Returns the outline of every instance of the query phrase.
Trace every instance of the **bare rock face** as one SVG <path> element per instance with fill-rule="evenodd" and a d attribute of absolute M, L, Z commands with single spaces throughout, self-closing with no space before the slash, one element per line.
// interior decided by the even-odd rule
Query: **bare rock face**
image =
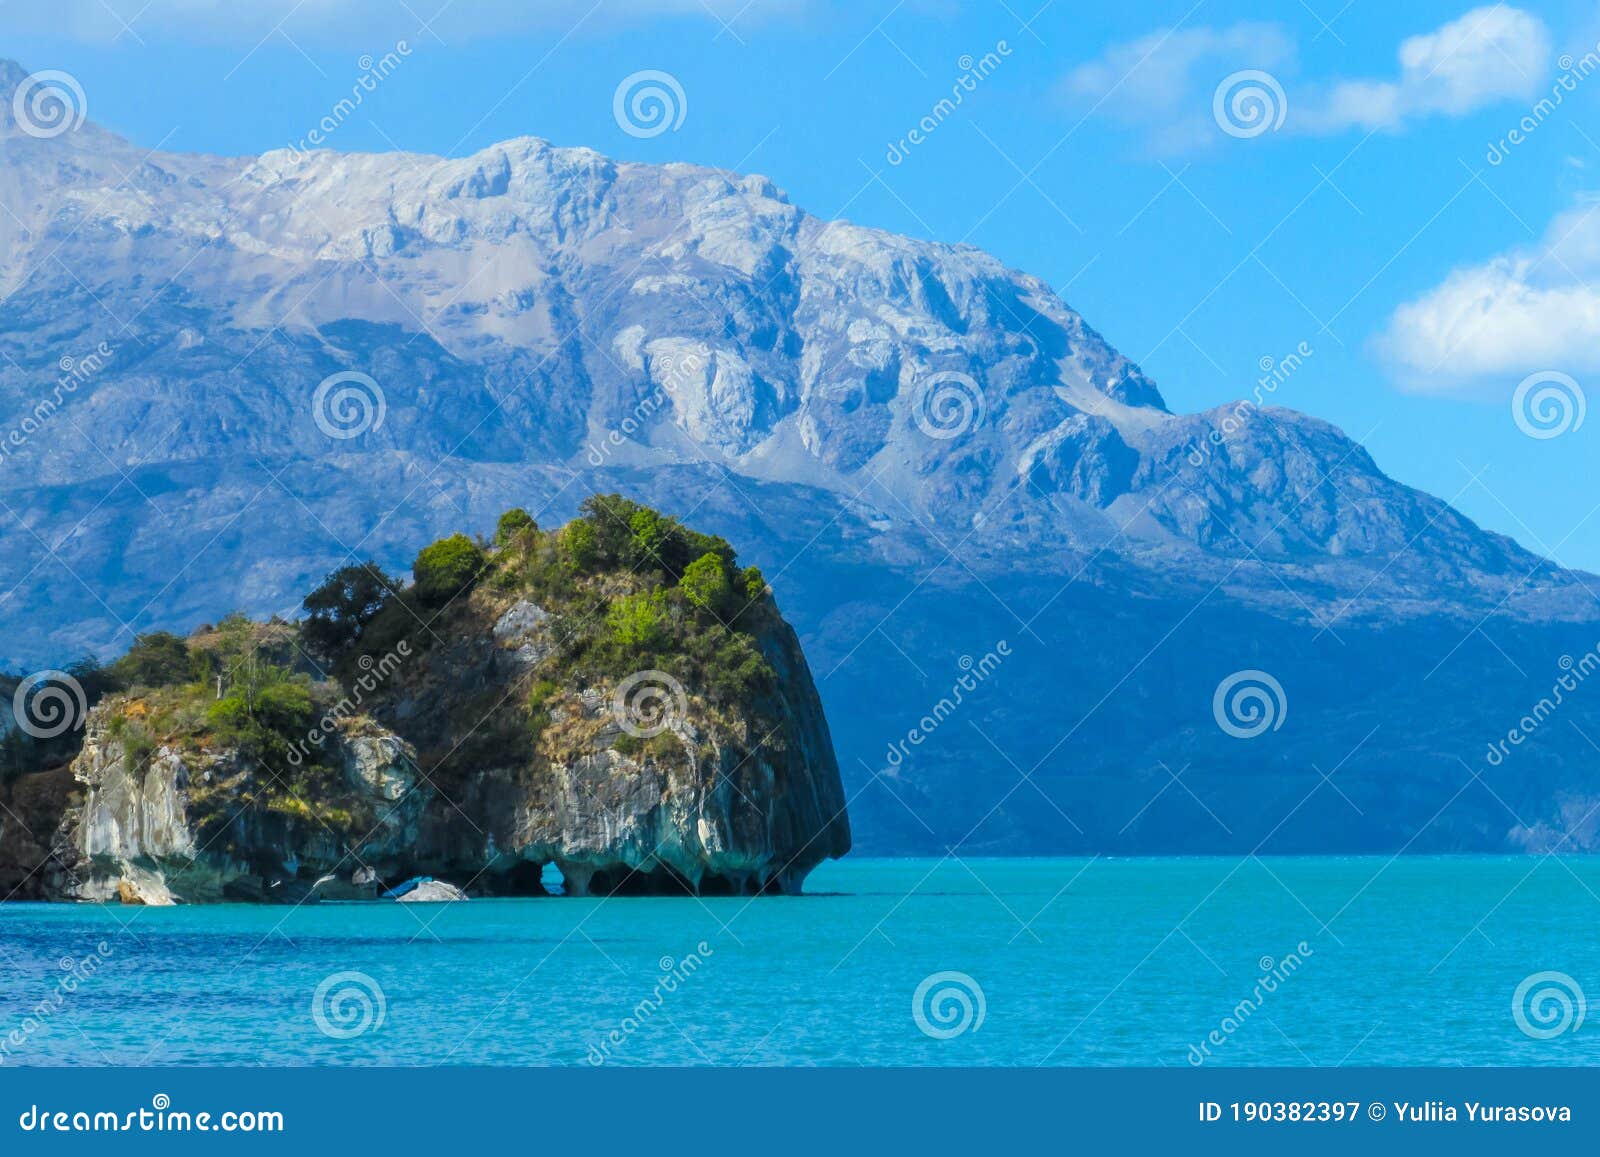
<path fill-rule="evenodd" d="M 271 593 L 323 574 L 335 560 L 322 527 L 368 527 L 392 514 L 431 534 L 463 510 L 492 514 L 541 490 L 559 497 L 574 470 L 627 470 L 632 494 L 647 498 L 688 462 L 835 507 L 865 495 L 885 516 L 829 530 L 878 564 L 935 565 L 966 534 L 997 569 L 1020 566 L 1048 575 L 1061 555 L 1106 553 L 1158 578 L 1175 570 L 1229 576 L 1233 597 L 1277 605 L 1282 575 L 1254 573 L 1257 539 L 1270 531 L 1273 562 L 1331 568 L 1306 585 L 1496 608 L 1537 559 L 1394 482 L 1336 430 L 1263 406 L 1284 378 L 1237 384 L 1255 400 L 1205 415 L 1172 414 L 1155 384 L 1043 281 L 968 246 L 921 241 L 807 214 L 769 180 L 682 164 L 646 165 L 521 137 L 461 158 L 276 151 L 254 158 L 175 154 L 125 140 L 91 123 L 47 140 L 0 130 L 0 401 L 20 414 L 37 405 L 45 368 L 69 358 L 81 369 L 60 388 L 63 414 L 14 448 L 6 502 L 36 526 L 85 527 L 61 548 L 85 590 L 53 585 L 25 528 L 0 526 L 0 578 L 24 607 L 51 608 L 12 623 L 9 659 L 34 663 L 100 645 L 108 618 L 89 591 L 104 577 L 130 598 L 161 598 L 165 626 L 187 626 L 231 607 L 272 610 Z M 381 390 L 387 420 L 332 454 L 306 398 L 331 372 L 367 373 Z M 80 502 L 104 463 L 84 454 L 74 425 L 127 450 L 140 487 Z M 1588 610 L 1580 585 L 1552 568 L 1525 613 L 1538 620 Z M 384 501 L 419 467 L 448 499 L 413 514 Z M 198 554 L 230 518 L 239 531 L 169 592 L 168 553 Z M 747 541 L 782 558 L 812 538 L 775 519 Z M 267 462 L 306 480 L 294 496 L 260 485 Z M 25 69 L 0 68 L 0 123 Z M 587 342 L 563 340 L 581 322 Z M 126 333 L 110 317 L 138 319 Z"/>
<path fill-rule="evenodd" d="M 796 893 L 815 864 L 849 851 L 843 792 L 821 709 L 793 635 L 786 630 L 767 642 L 768 652 L 789 670 L 774 706 L 783 722 L 778 736 L 757 728 L 754 716 L 719 710 L 699 696 L 685 693 L 683 714 L 660 721 L 661 730 L 639 743 L 617 708 L 626 687 L 595 688 L 564 696 L 541 746 L 550 755 L 546 806 L 525 813 L 525 822 L 505 836 L 508 851 L 520 857 L 551 860 L 559 866 L 569 894 L 690 891 L 700 894 Z"/>
<path fill-rule="evenodd" d="M 493 632 L 496 643 L 509 652 L 509 657 L 519 666 L 534 667 L 549 657 L 552 647 L 549 631 L 544 629 L 550 617 L 545 610 L 526 600 L 519 600 L 496 621 Z"/>
<path fill-rule="evenodd" d="M 339 720 L 331 740 L 340 762 L 345 790 L 336 800 L 305 801 L 292 795 L 266 800 L 266 775 L 238 750 L 173 742 L 145 750 L 117 734 L 116 721 L 139 713 L 140 700 L 116 697 L 92 709 L 83 747 L 70 771 L 84 793 L 82 805 L 62 817 L 67 872 L 55 891 L 64 898 L 152 905 L 223 900 L 304 900 L 312 894 L 312 884 L 324 874 L 351 876 L 363 865 L 392 870 L 417 833 L 415 826 L 429 793 L 416 782 L 414 752 L 403 740 L 362 717 Z"/>
<path fill-rule="evenodd" d="M 1271 405 L 1313 397 L 1296 377 L 1311 345 L 1234 384 L 1235 404 L 1200 414 L 1172 413 L 1153 382 L 1047 284 L 971 247 L 911 239 L 809 214 L 768 180 L 685 164 L 648 165 L 520 137 L 464 157 L 277 151 L 253 158 L 168 153 L 88 124 L 43 141 L 10 125 L 14 88 L 30 70 L 0 63 L 0 408 L 27 415 L 48 395 L 60 411 L 5 454 L 0 590 L 11 591 L 0 667 L 35 670 L 106 646 L 122 629 L 95 591 L 151 605 L 150 627 L 182 631 L 234 608 L 264 615 L 344 561 L 340 546 L 385 526 L 388 568 L 410 563 L 409 544 L 492 519 L 513 502 L 569 518 L 584 491 L 615 488 L 740 540 L 750 561 L 776 567 L 807 558 L 777 581 L 810 655 L 832 672 L 824 691 L 866 844 L 879 854 L 935 854 L 969 838 L 997 854 L 1252 852 L 1281 816 L 1211 828 L 1186 813 L 1127 821 L 1194 752 L 1218 680 L 1244 667 L 1267 669 L 1293 688 L 1296 722 L 1317 740 L 1288 758 L 1266 743 L 1218 748 L 1185 777 L 1220 815 L 1254 814 L 1260 800 L 1303 797 L 1305 769 L 1371 761 L 1372 807 L 1321 790 L 1276 851 L 1507 850 L 1545 837 L 1507 836 L 1497 797 L 1576 842 L 1562 799 L 1593 796 L 1593 727 L 1550 728 L 1551 772 L 1459 796 L 1459 822 L 1433 821 L 1485 719 L 1547 692 L 1551 657 L 1586 653 L 1597 635 L 1596 580 L 1550 564 L 1387 475 L 1359 445 L 1322 421 Z M 467 775 L 429 766 L 473 823 L 445 804 L 423 809 L 430 857 L 518 889 L 537 857 L 568 848 L 562 825 L 539 826 L 557 773 L 489 749 Z M 935 685 L 963 653 L 1019 634 L 1026 645 L 972 725 L 944 729 L 890 794 L 873 789 L 886 739 L 925 710 L 929 685 L 886 678 L 857 633 L 882 623 L 900 655 Z M 550 659 L 551 637 L 509 603 L 501 636 L 447 672 L 505 691 Z M 371 375 L 387 418 L 360 437 L 331 443 L 310 400 L 319 381 L 348 370 Z M 1059 807 L 994 809 L 1015 776 L 992 750 L 1002 746 Z M 1394 799 L 1383 790 L 1419 765 L 1415 719 L 1440 719 L 1425 762 L 1431 787 Z M 407 693 L 382 722 L 424 746 L 430 693 Z M 619 830 L 649 830 L 650 768 L 612 813 Z M 129 486 L 101 487 L 105 461 L 83 447 L 83 430 L 127 461 Z M 1401 681 L 1432 692 L 1372 735 L 1368 717 L 1391 713 Z M 619 749 L 608 769 L 571 763 L 574 790 L 639 758 Z M 43 846 L 14 821 L 0 819 L 0 849 Z M 1094 717 L 1067 745 L 1051 719 Z M 397 503 L 426 476 L 433 501 Z M 173 555 L 205 561 L 173 577 Z"/>
<path fill-rule="evenodd" d="M 82 801 L 64 812 L 61 897 L 149 905 L 226 900 L 300 903 L 323 896 L 365 899 L 414 876 L 433 880 L 403 896 L 410 901 L 459 899 L 469 894 L 542 895 L 546 867 L 559 868 L 566 895 L 797 893 L 812 867 L 851 848 L 846 802 L 826 719 L 797 637 L 778 612 L 759 570 L 739 568 L 730 546 L 611 495 L 568 529 L 525 532 L 515 544 L 485 556 L 476 584 L 441 607 L 416 604 L 414 591 L 393 600 L 366 629 L 389 650 L 381 660 L 365 649 L 343 655 L 344 687 L 279 670 L 272 688 L 297 688 L 307 699 L 297 734 L 234 721 L 235 705 L 268 700 L 263 691 L 214 701 L 209 681 L 111 695 L 92 708 L 72 774 Z"/>
<path fill-rule="evenodd" d="M 821 705 L 794 633 L 780 620 L 759 637 L 757 646 L 777 676 L 771 690 L 750 701 L 722 704 L 658 671 L 588 687 L 560 686 L 545 703 L 550 719 L 536 739 L 498 725 L 494 717 L 440 705 L 463 702 L 461 671 L 479 672 L 484 680 L 472 697 L 487 704 L 513 699 L 526 676 L 522 654 L 554 652 L 550 615 L 480 590 L 461 613 L 480 627 L 443 650 L 425 654 L 399 676 L 404 684 L 391 708 L 396 727 L 415 735 L 423 763 L 499 732 L 464 776 L 443 768 L 437 774 L 446 784 L 424 818 L 412 862 L 416 870 L 472 881 L 479 891 L 534 893 L 544 865 L 558 866 L 566 895 L 798 893 L 811 868 L 850 849 L 850 834 L 843 788 Z M 638 720 L 639 703 L 659 695 L 662 713 Z M 514 617 L 537 623 L 529 631 L 510 632 L 505 626 Z"/>
<path fill-rule="evenodd" d="M 196 848 L 195 836 L 188 826 L 185 801 L 190 769 L 179 752 L 162 746 L 143 761 L 131 760 L 126 745 L 102 733 L 90 732 L 81 755 L 73 764 L 74 777 L 89 789 L 78 827 L 78 846 L 85 856 L 118 861 L 140 858 L 155 861 L 192 859 Z"/>

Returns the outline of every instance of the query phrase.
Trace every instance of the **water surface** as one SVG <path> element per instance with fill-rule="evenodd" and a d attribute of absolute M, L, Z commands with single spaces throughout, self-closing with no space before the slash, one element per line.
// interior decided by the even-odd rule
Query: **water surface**
<path fill-rule="evenodd" d="M 482 1064 L 1189 1065 L 1207 1044 L 1205 1063 L 1299 1065 L 1600 1064 L 1600 1031 L 1550 998 L 1521 1021 L 1548 1040 L 1526 1033 L 1512 1009 L 1513 993 L 1530 974 L 1555 971 L 1600 994 L 1600 861 L 1583 857 L 1268 858 L 847 860 L 818 869 L 804 898 L 479 900 L 457 905 L 325 904 L 291 908 L 228 906 L 161 909 L 11 904 L 0 908 L 0 1059 L 6 1064 Z M 927 984 L 920 1023 L 912 999 L 929 976 L 962 973 Z M 1536 981 L 1524 1004 L 1551 984 Z"/>

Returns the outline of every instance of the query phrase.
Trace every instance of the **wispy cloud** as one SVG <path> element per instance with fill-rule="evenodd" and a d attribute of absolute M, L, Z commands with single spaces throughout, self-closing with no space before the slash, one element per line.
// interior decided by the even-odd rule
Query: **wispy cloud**
<path fill-rule="evenodd" d="M 1282 71 L 1292 66 L 1296 46 L 1287 32 L 1276 25 L 1244 23 L 1225 28 L 1158 29 L 1136 40 L 1111 47 L 1100 57 L 1075 69 L 1064 81 L 1067 97 L 1088 116 L 1096 116 L 1146 132 L 1158 152 L 1181 152 L 1212 141 L 1222 135 L 1211 115 L 1213 88 L 1229 73 L 1246 68 Z"/>
<path fill-rule="evenodd" d="M 1475 9 L 1431 32 L 1405 39 L 1398 49 L 1399 73 L 1393 80 L 1342 80 L 1306 109 L 1296 123 L 1303 132 L 1338 132 L 1347 129 L 1394 129 L 1413 119 L 1437 115 L 1461 116 L 1506 99 L 1529 96 L 1546 74 L 1551 54 L 1551 38 L 1542 20 L 1522 10 L 1498 5 Z"/>
<path fill-rule="evenodd" d="M 1487 386 L 1504 387 L 1537 370 L 1556 370 L 1573 373 L 1600 369 L 1600 199 L 1589 197 L 1555 218 L 1537 244 L 1502 253 L 1483 263 L 1454 269 L 1437 287 L 1396 309 L 1377 346 L 1402 386 L 1416 391 L 1443 394 L 1477 394 Z"/>
<path fill-rule="evenodd" d="M 1530 95 L 1546 76 L 1551 52 L 1550 34 L 1538 16 L 1503 4 L 1476 8 L 1434 30 L 1404 39 L 1397 48 L 1397 70 L 1393 76 L 1299 78 L 1296 45 L 1289 31 L 1277 25 L 1244 23 L 1225 28 L 1160 29 L 1137 40 L 1117 45 L 1070 73 L 1064 84 L 1069 98 L 1087 114 L 1142 130 L 1154 151 L 1182 152 L 1253 132 L 1241 132 L 1218 88 L 1245 71 L 1258 79 L 1264 72 L 1270 84 L 1252 86 L 1254 95 L 1273 102 L 1284 132 L 1327 135 L 1353 130 L 1397 130 L 1423 117 L 1462 116 L 1500 101 Z"/>

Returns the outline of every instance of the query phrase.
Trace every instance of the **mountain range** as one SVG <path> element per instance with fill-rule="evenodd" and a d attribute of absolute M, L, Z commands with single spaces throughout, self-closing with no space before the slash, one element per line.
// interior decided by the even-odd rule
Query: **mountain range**
<path fill-rule="evenodd" d="M 287 150 L 229 158 L 145 150 L 88 121 L 53 136 L 31 131 L 13 97 L 28 72 L 0 62 L 0 667 L 22 671 L 125 650 L 136 632 L 191 629 L 231 611 L 296 613 L 295 596 L 339 564 L 371 556 L 394 570 L 441 533 L 484 531 L 511 505 L 554 525 L 591 492 L 619 491 L 740 542 L 799 631 L 829 716 L 861 851 L 990 853 L 1586 850 L 1600 843 L 1600 688 L 1582 689 L 1600 639 L 1600 578 L 1562 569 L 1384 474 L 1362 446 L 1325 421 L 1268 403 L 1307 352 L 1286 357 L 1236 405 L 1185 415 L 1045 283 L 969 246 L 922 241 L 807 214 L 768 179 L 684 164 L 644 165 L 522 137 L 461 158 Z"/>

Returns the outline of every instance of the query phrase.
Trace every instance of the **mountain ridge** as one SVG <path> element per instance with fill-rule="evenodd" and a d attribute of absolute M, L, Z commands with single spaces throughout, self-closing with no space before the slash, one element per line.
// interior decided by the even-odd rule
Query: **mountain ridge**
<path fill-rule="evenodd" d="M 0 464 L 0 584 L 12 667 L 125 648 L 130 634 L 160 626 L 184 631 L 233 609 L 290 612 L 277 601 L 384 540 L 421 540 L 525 504 L 543 521 L 571 517 L 578 494 L 617 490 L 748 544 L 813 650 L 847 775 L 878 791 L 884 722 L 869 716 L 874 681 L 853 673 L 868 658 L 905 667 L 931 693 L 952 653 L 910 615 L 932 613 L 985 629 L 961 644 L 981 655 L 998 639 L 1105 652 L 1062 660 L 1089 716 L 1156 709 L 1123 696 L 1146 647 L 1167 648 L 1198 623 L 1249 621 L 1251 634 L 1194 640 L 1229 671 L 1310 663 L 1345 672 L 1360 639 L 1428 640 L 1415 678 L 1424 683 L 1453 633 L 1492 639 L 1511 664 L 1460 703 L 1429 706 L 1450 719 L 1519 695 L 1557 636 L 1588 649 L 1600 580 L 1557 567 L 1383 473 L 1365 450 L 1327 422 L 1252 399 L 1194 414 L 1171 413 L 1155 384 L 1041 281 L 971 247 L 920 241 L 804 213 L 768 179 L 690 165 L 624 162 L 524 136 L 463 158 L 277 150 L 239 159 L 142 152 L 89 123 L 49 139 L 1 133 L 0 395 L 11 414 L 30 414 L 47 385 L 106 343 L 112 351 Z M 1041 719 L 1061 710 L 1048 668 L 1007 689 L 1020 658 L 986 693 L 1032 705 Z M 993 753 L 963 728 L 947 768 L 917 788 L 934 814 L 942 776 Z M 1117 731 L 1094 759 L 1167 762 Z M 1575 746 L 1551 775 L 1588 774 Z M 1209 689 L 1182 708 L 1209 725 Z M 1503 839 L 1479 816 L 1471 839 Z M 1018 723 L 1017 705 L 988 709 Z M 1182 727 L 1153 728 L 1177 744 Z"/>

